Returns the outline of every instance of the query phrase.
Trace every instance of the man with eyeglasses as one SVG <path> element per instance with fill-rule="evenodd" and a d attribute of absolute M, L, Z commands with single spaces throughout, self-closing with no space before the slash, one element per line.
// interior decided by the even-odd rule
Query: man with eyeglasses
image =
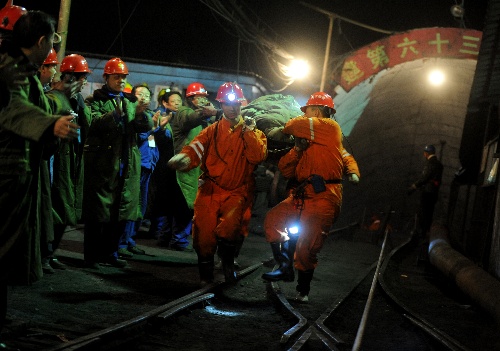
<path fill-rule="evenodd" d="M 23 73 L 12 82 L 3 82 L 1 90 L 7 90 L 8 94 L 2 94 L 0 118 L 0 195 L 0 210 L 4 218 L 0 223 L 0 330 L 4 323 L 7 301 L 7 281 L 14 283 L 31 284 L 42 276 L 40 253 L 39 206 L 40 202 L 39 179 L 40 165 L 46 146 L 53 143 L 58 139 L 71 140 L 77 137 L 78 125 L 70 121 L 74 118 L 69 115 L 52 115 L 51 111 L 39 80 L 36 76 L 37 69 L 44 61 L 53 45 L 55 29 L 55 20 L 45 13 L 38 11 L 23 11 L 23 15 L 12 18 L 3 15 L 2 29 L 13 31 L 8 39 L 2 39 L 0 51 L 16 62 L 12 69 Z M 21 76 L 26 78 L 23 82 Z"/>

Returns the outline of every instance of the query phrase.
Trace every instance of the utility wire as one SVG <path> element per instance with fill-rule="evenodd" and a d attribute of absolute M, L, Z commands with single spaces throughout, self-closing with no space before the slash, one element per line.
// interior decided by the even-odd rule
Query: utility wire
<path fill-rule="evenodd" d="M 331 16 L 336 19 L 339 19 L 344 21 L 358 26 L 369 30 L 382 33 L 391 35 L 392 34 L 399 32 L 397 31 L 391 31 L 379 28 L 369 25 L 344 17 L 332 12 L 328 11 L 325 10 L 302 1 L 298 2 L 306 7 L 310 8 L 316 11 L 324 14 L 330 17 Z"/>
<path fill-rule="evenodd" d="M 124 29 L 134 14 L 137 8 L 140 4 L 142 0 L 137 0 L 136 4 L 135 5 L 127 19 L 123 25 L 124 26 L 120 26 L 120 30 L 119 31 L 112 42 L 108 48 L 103 55 L 107 55 L 116 42 L 121 36 Z M 95 70 L 100 62 L 104 61 L 102 59 L 98 61 L 97 61 L 93 68 L 93 70 Z M 123 54 L 123 43 L 122 45 L 122 56 Z M 121 16 L 120 18 L 120 23 L 121 21 Z M 118 2 L 121 0 L 117 0 Z"/>

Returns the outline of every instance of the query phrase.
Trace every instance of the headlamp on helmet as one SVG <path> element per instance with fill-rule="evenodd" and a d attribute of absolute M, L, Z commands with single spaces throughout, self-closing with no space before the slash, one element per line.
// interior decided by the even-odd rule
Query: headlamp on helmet
<path fill-rule="evenodd" d="M 239 85 L 235 82 L 227 82 L 222 84 L 219 89 L 217 94 L 216 101 L 223 103 L 242 103 L 246 100 L 243 94 L 243 91 Z"/>

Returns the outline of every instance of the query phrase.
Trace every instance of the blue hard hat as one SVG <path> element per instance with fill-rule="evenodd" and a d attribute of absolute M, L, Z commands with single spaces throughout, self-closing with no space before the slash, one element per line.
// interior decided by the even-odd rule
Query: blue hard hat
<path fill-rule="evenodd" d="M 435 145 L 427 145 L 424 147 L 424 151 L 430 154 L 435 154 L 436 150 L 434 146 Z"/>

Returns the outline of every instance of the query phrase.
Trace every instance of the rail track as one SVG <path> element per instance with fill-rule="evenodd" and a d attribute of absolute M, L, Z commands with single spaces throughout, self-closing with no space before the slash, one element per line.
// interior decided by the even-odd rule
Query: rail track
<path fill-rule="evenodd" d="M 355 282 L 352 289 L 331 301 L 331 305 L 325 309 L 317 319 L 309 319 L 303 316 L 296 308 L 292 307 L 283 294 L 279 283 L 272 283 L 272 288 L 281 304 L 296 318 L 297 322 L 293 327 L 285 331 L 281 337 L 281 342 L 289 351 L 308 350 L 422 350 L 471 350 L 451 337 L 407 306 L 400 299 L 397 292 L 392 290 L 385 280 L 385 270 L 391 259 L 400 249 L 409 244 L 410 240 L 405 241 L 401 246 L 396 248 L 389 253 L 384 253 L 388 234 L 386 231 L 378 262 L 373 263 Z M 384 322 L 380 323 L 380 317 L 385 318 Z M 376 316 L 370 320 L 370 313 Z M 379 310 L 371 311 L 372 307 Z"/>
<path fill-rule="evenodd" d="M 300 304 L 293 301 L 295 283 L 266 283 L 259 276 L 268 269 L 260 262 L 250 266 L 238 273 L 238 282 L 233 285 L 218 282 L 193 291 L 119 323 L 100 324 L 92 325 L 92 319 L 87 316 L 71 319 L 73 324 L 44 324 L 30 329 L 16 345 L 22 350 L 48 350 L 52 351 L 89 350 L 159 351 L 164 350 L 342 350 L 470 350 L 475 349 L 458 337 L 450 334 L 440 326 L 434 325 L 432 317 L 420 314 L 417 308 L 402 297 L 406 291 L 394 282 L 400 282 L 402 276 L 400 266 L 408 255 L 409 240 L 404 241 L 389 252 L 386 235 L 381 245 L 357 244 L 349 240 L 327 240 L 312 286 L 309 304 Z M 424 271 L 419 272 L 425 280 L 431 279 L 432 274 Z M 327 269 L 320 262 L 328 260 L 335 262 Z"/>

